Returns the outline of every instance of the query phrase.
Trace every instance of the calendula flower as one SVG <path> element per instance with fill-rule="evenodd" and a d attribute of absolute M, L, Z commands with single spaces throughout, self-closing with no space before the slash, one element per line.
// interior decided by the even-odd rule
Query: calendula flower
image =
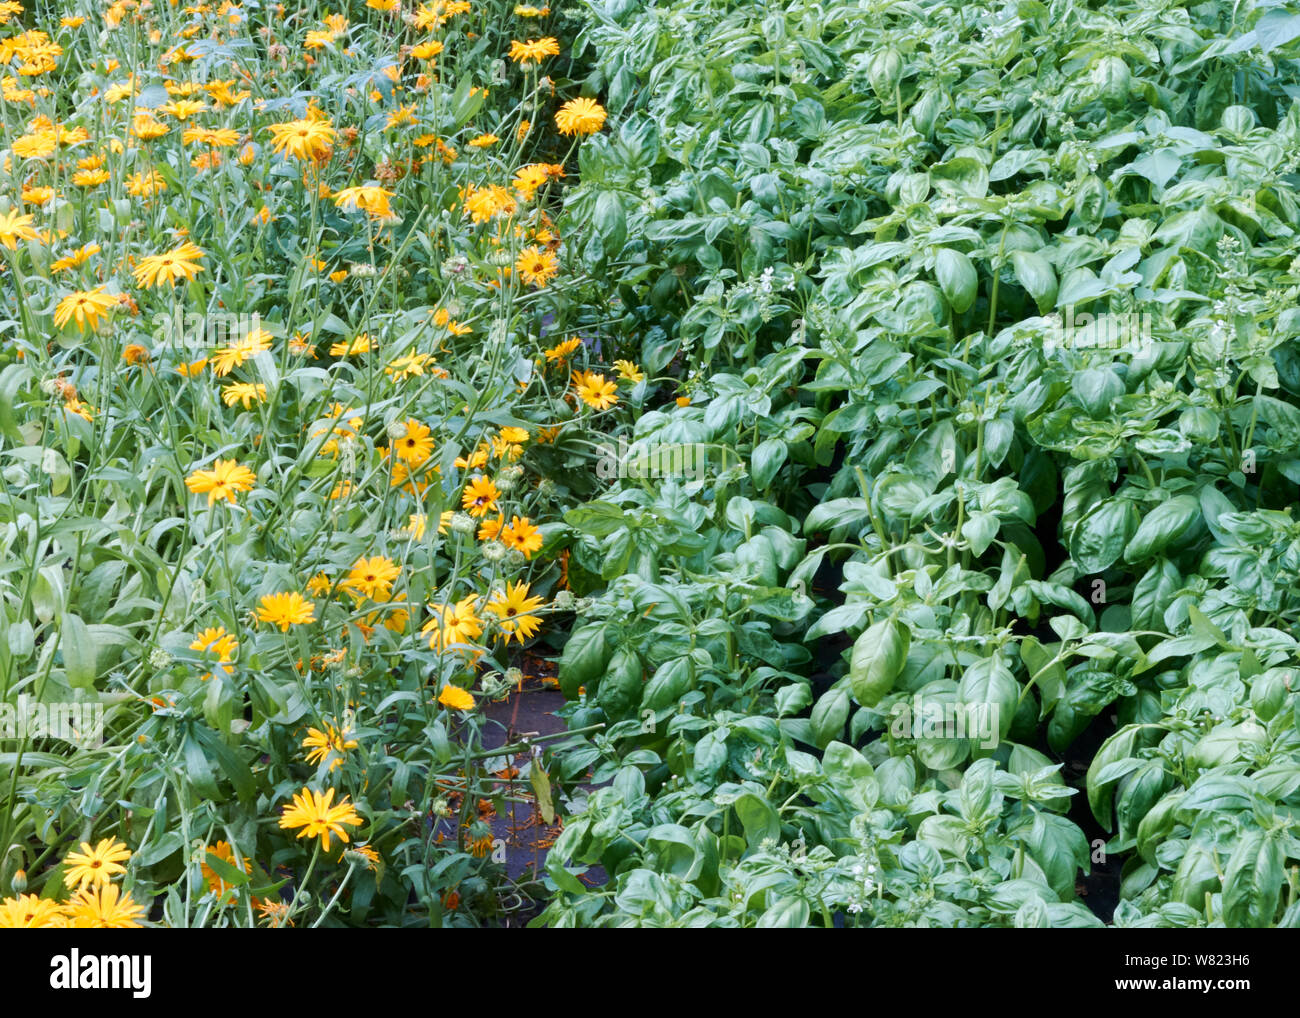
<path fill-rule="evenodd" d="M 185 121 L 197 114 L 207 109 L 206 103 L 194 100 L 182 99 L 169 102 L 159 108 L 160 112 L 168 115 L 179 121 Z"/>
<path fill-rule="evenodd" d="M 527 283 L 543 288 L 558 272 L 558 261 L 552 252 L 534 246 L 530 246 L 522 250 L 515 264 L 516 269 Z"/>
<path fill-rule="evenodd" d="M 437 702 L 451 709 L 465 711 L 472 710 L 475 704 L 474 697 L 467 691 L 457 686 L 448 684 L 441 690 Z"/>
<path fill-rule="evenodd" d="M 394 193 L 378 186 L 370 185 L 362 185 L 343 189 L 335 193 L 333 200 L 336 206 L 345 211 L 365 210 L 373 219 L 395 218 L 389 202 Z"/>
<path fill-rule="evenodd" d="M 189 645 L 189 649 L 203 653 L 216 654 L 220 665 L 227 674 L 233 674 L 234 668 L 231 662 L 239 645 L 237 639 L 222 627 L 209 627 L 198 634 L 193 642 Z M 204 681 L 212 675 L 210 673 L 202 677 Z"/>
<path fill-rule="evenodd" d="M 218 459 L 210 470 L 195 470 L 185 481 L 186 485 L 193 494 L 208 494 L 208 505 L 212 506 L 218 499 L 224 499 L 232 505 L 236 503 L 236 494 L 250 491 L 254 486 L 257 478 L 249 468 L 239 465 L 235 459 L 225 460 Z"/>
<path fill-rule="evenodd" d="M 122 892 L 117 885 L 106 884 L 98 886 L 83 887 L 69 900 L 64 909 L 71 928 L 103 928 L 116 929 L 139 928 L 145 915 L 145 908 L 133 901 L 129 893 Z"/>
<path fill-rule="evenodd" d="M 186 129 L 182 135 L 182 143 L 187 144 L 196 144 L 214 148 L 233 147 L 239 141 L 239 134 L 236 130 L 228 128 L 213 129 L 197 126 L 193 126 Z"/>
<path fill-rule="evenodd" d="M 404 381 L 413 376 L 424 376 L 426 366 L 432 365 L 433 359 L 431 355 L 420 352 L 412 351 L 411 353 L 395 359 L 385 367 L 385 373 L 398 382 Z"/>
<path fill-rule="evenodd" d="M 193 362 L 176 364 L 173 369 L 179 374 L 187 378 L 191 378 L 195 377 L 203 371 L 208 362 L 207 358 L 203 358 Z"/>
<path fill-rule="evenodd" d="M 313 727 L 309 727 L 307 736 L 301 744 L 303 748 L 311 750 L 306 757 L 308 763 L 317 765 L 330 758 L 329 774 L 344 762 L 346 751 L 358 747 L 357 741 L 351 738 L 352 731 L 347 728 L 338 729 L 327 723 L 324 731 Z"/>
<path fill-rule="evenodd" d="M 75 172 L 72 177 L 72 183 L 76 186 L 84 188 L 95 187 L 107 182 L 110 178 L 110 174 L 104 169 L 88 169 Z"/>
<path fill-rule="evenodd" d="M 509 54 L 510 59 L 522 65 L 533 63 L 539 63 L 545 57 L 559 55 L 560 51 L 558 41 L 554 38 L 549 37 L 540 39 L 521 42 L 516 40 L 512 42 Z"/>
<path fill-rule="evenodd" d="M 222 391 L 222 399 L 227 406 L 242 405 L 244 409 L 251 409 L 252 403 L 264 401 L 267 394 L 266 385 L 259 383 L 242 383 L 236 382 L 226 385 Z"/>
<path fill-rule="evenodd" d="M 564 135 L 590 135 L 600 130 L 605 121 L 607 114 L 604 108 L 592 99 L 578 98 L 565 103 L 555 115 L 555 120 L 560 133 Z"/>
<path fill-rule="evenodd" d="M 74 321 L 79 330 L 95 330 L 101 317 L 105 318 L 119 302 L 117 296 L 103 292 L 105 287 L 101 286 L 89 291 L 76 291 L 62 298 L 56 306 L 54 313 L 54 323 L 57 328 L 61 328 Z"/>
<path fill-rule="evenodd" d="M 409 105 L 399 107 L 389 113 L 386 121 L 385 128 L 390 129 L 403 126 L 416 124 L 418 120 L 415 105 Z"/>
<path fill-rule="evenodd" d="M 169 133 L 170 128 L 149 114 L 138 114 L 133 118 L 131 132 L 134 136 L 144 141 L 155 140 Z"/>
<path fill-rule="evenodd" d="M 495 509 L 497 499 L 501 496 L 498 488 L 490 479 L 480 476 L 475 476 L 464 489 L 462 496 L 462 506 L 471 516 L 482 517 Z"/>
<path fill-rule="evenodd" d="M 431 430 L 420 421 L 410 417 L 405 424 L 405 430 L 401 437 L 392 441 L 392 448 L 397 457 L 406 463 L 414 465 L 422 463 L 432 455 L 434 445 Z"/>
<path fill-rule="evenodd" d="M 479 594 L 470 594 L 454 604 L 434 605 L 429 606 L 433 616 L 420 630 L 428 637 L 430 648 L 437 651 L 446 650 L 455 645 L 470 644 L 482 635 L 482 625 L 475 609 Z"/>
<path fill-rule="evenodd" d="M 253 358 L 270 350 L 273 336 L 267 331 L 257 327 L 228 346 L 215 350 L 212 355 L 213 371 L 219 377 L 223 377 Z"/>
<path fill-rule="evenodd" d="M 61 904 L 53 900 L 42 898 L 35 894 L 22 894 L 0 901 L 0 929 L 35 928 L 61 928 L 67 924 Z"/>
<path fill-rule="evenodd" d="M 499 458 L 505 458 L 511 460 L 517 460 L 523 453 L 523 443 L 528 441 L 529 435 L 526 429 L 510 426 L 502 427 L 497 437 L 493 439 L 493 452 Z"/>
<path fill-rule="evenodd" d="M 466 143 L 471 147 L 478 148 L 487 148 L 499 142 L 499 137 L 494 134 L 486 133 L 477 136 Z"/>
<path fill-rule="evenodd" d="M 147 364 L 150 360 L 150 354 L 147 348 L 140 344 L 133 343 L 126 346 L 123 350 L 122 359 L 130 366 L 134 366 L 142 364 Z"/>
<path fill-rule="evenodd" d="M 557 362 L 566 358 L 581 347 L 581 339 L 574 337 L 560 343 L 544 352 L 547 362 Z"/>
<path fill-rule="evenodd" d="M 518 208 L 516 199 L 507 188 L 495 184 L 480 188 L 470 184 L 460 192 L 461 199 L 464 210 L 474 223 L 480 224 L 498 216 L 513 216 Z"/>
<path fill-rule="evenodd" d="M 500 534 L 500 541 L 506 545 L 523 553 L 526 559 L 530 559 L 533 552 L 540 550 L 544 543 L 539 529 L 531 524 L 528 517 L 514 516 L 509 526 L 505 527 Z"/>
<path fill-rule="evenodd" d="M 176 282 L 181 279 L 193 280 L 202 269 L 198 262 L 207 255 L 193 243 L 186 241 L 171 251 L 158 255 L 152 255 L 144 258 L 134 267 L 133 272 L 137 285 L 142 288 L 158 287 L 165 283 L 175 286 Z"/>
<path fill-rule="evenodd" d="M 369 352 L 372 348 L 372 340 L 368 333 L 360 333 L 350 341 L 341 341 L 331 344 L 329 352 L 331 356 L 351 356 Z"/>
<path fill-rule="evenodd" d="M 293 796 L 292 805 L 285 808 L 279 820 L 279 827 L 287 830 L 301 828 L 297 838 L 320 836 L 322 849 L 328 851 L 330 847 L 330 837 L 335 834 L 344 844 L 350 842 L 344 826 L 360 826 L 363 822 L 345 796 L 337 805 L 333 805 L 335 790 L 331 788 L 322 794 L 305 787 L 302 791 Z"/>
<path fill-rule="evenodd" d="M 53 272 L 60 272 L 83 265 L 94 255 L 101 250 L 99 244 L 89 243 L 63 257 L 52 262 L 50 267 Z"/>
<path fill-rule="evenodd" d="M 645 376 L 639 367 L 632 362 L 625 360 L 615 360 L 614 367 L 622 379 L 635 383 L 638 383 L 644 380 Z"/>
<path fill-rule="evenodd" d="M 368 558 L 363 556 L 355 562 L 347 576 L 340 585 L 357 595 L 367 597 L 374 601 L 385 601 L 390 597 L 393 583 L 400 574 L 400 568 L 385 556 L 373 556 Z"/>
<path fill-rule="evenodd" d="M 16 210 L 11 210 L 7 213 L 0 213 L 0 243 L 11 250 L 15 250 L 19 241 L 29 241 L 38 239 L 38 233 L 32 225 L 34 218 L 31 214 L 21 214 Z"/>
<path fill-rule="evenodd" d="M 279 626 L 282 632 L 287 632 L 290 626 L 309 624 L 315 621 L 315 605 L 296 591 L 264 595 L 260 600 L 260 606 L 257 610 L 256 617 L 260 622 Z"/>
<path fill-rule="evenodd" d="M 214 844 L 206 847 L 202 861 L 200 865 L 202 874 L 210 891 L 215 893 L 222 898 L 231 888 L 210 866 L 207 860 L 208 855 L 214 856 L 236 869 L 242 868 L 236 862 L 234 850 L 227 841 L 221 840 Z M 241 856 L 243 872 L 247 873 L 251 872 L 251 861 L 246 857 Z"/>
<path fill-rule="evenodd" d="M 21 197 L 23 203 L 40 207 L 45 205 L 55 197 L 55 192 L 53 188 L 40 186 L 32 186 L 22 188 Z"/>
<path fill-rule="evenodd" d="M 125 867 L 120 864 L 130 859 L 132 853 L 127 846 L 113 838 L 103 838 L 93 847 L 87 842 L 81 842 L 81 852 L 69 852 L 64 859 L 64 878 L 66 886 L 71 889 L 77 889 L 88 884 L 97 887 L 109 884 L 114 876 L 126 873 Z"/>
<path fill-rule="evenodd" d="M 529 585 L 521 581 L 507 585 L 505 592 L 494 592 L 485 609 L 496 616 L 509 644 L 511 637 L 521 643 L 534 635 L 540 627 L 541 621 L 534 612 L 544 603 L 540 596 L 529 596 Z"/>
<path fill-rule="evenodd" d="M 605 410 L 618 402 L 616 382 L 606 379 L 601 373 L 574 371 L 573 376 L 574 389 L 584 403 L 596 410 Z"/>
<path fill-rule="evenodd" d="M 160 191 L 166 190 L 166 181 L 158 170 L 150 170 L 146 172 L 136 173 L 127 178 L 125 186 L 128 193 L 136 197 L 146 197 Z"/>
<path fill-rule="evenodd" d="M 286 902 L 265 900 L 256 905 L 256 910 L 260 913 L 268 928 L 281 928 L 294 925 L 289 916 L 289 906 Z"/>
<path fill-rule="evenodd" d="M 272 140 L 271 145 L 273 150 L 306 162 L 322 162 L 330 155 L 336 133 L 328 121 L 308 118 L 270 126 Z"/>
<path fill-rule="evenodd" d="M 435 40 L 431 40 L 424 43 L 414 46 L 411 51 L 411 56 L 415 59 L 425 61 L 434 60 L 444 49 L 444 45 L 441 41 Z"/>

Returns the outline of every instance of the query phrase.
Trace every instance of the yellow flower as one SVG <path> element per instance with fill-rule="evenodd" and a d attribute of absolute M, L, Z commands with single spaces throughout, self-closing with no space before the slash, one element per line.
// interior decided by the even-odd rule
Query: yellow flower
<path fill-rule="evenodd" d="M 471 516 L 478 517 L 484 516 L 495 509 L 500 493 L 496 486 L 490 479 L 480 476 L 476 476 L 469 482 L 462 495 L 462 506 Z"/>
<path fill-rule="evenodd" d="M 552 252 L 534 246 L 530 246 L 522 250 L 514 266 L 527 283 L 543 288 L 558 272 L 558 261 Z"/>
<path fill-rule="evenodd" d="M 618 400 L 616 383 L 606 379 L 601 373 L 574 371 L 573 376 L 575 391 L 585 404 L 597 410 L 604 410 L 614 405 Z"/>
<path fill-rule="evenodd" d="M 411 49 L 411 56 L 418 60 L 432 60 L 442 52 L 444 48 L 444 44 L 437 40 L 432 40 L 416 46 Z"/>
<path fill-rule="evenodd" d="M 239 134 L 236 130 L 227 128 L 219 129 L 212 129 L 201 127 L 196 125 L 186 129 L 182 135 L 182 143 L 187 144 L 199 144 L 214 148 L 232 147 L 239 141 Z"/>
<path fill-rule="evenodd" d="M 223 627 L 209 627 L 198 634 L 193 642 L 189 645 L 189 649 L 204 653 L 215 653 L 223 670 L 228 674 L 233 674 L 234 666 L 230 663 L 239 644 L 233 635 L 228 634 Z M 210 678 L 211 672 L 202 679 Z"/>
<path fill-rule="evenodd" d="M 160 111 L 180 121 L 185 121 L 196 114 L 207 109 L 207 104 L 200 101 L 182 99 L 172 101 L 160 107 Z"/>
<path fill-rule="evenodd" d="M 560 51 L 558 41 L 554 38 L 549 37 L 526 42 L 512 41 L 509 57 L 518 64 L 539 63 L 544 57 L 559 55 Z"/>
<path fill-rule="evenodd" d="M 383 601 L 390 597 L 393 583 L 400 574 L 400 568 L 385 556 L 375 556 L 368 558 L 363 556 L 354 563 L 348 575 L 339 585 L 359 596 L 365 596 L 374 601 Z"/>
<path fill-rule="evenodd" d="M 556 346 L 545 351 L 545 356 L 548 362 L 560 361 L 567 357 L 581 347 L 581 339 L 574 337 L 557 344 Z"/>
<path fill-rule="evenodd" d="M 615 360 L 614 366 L 620 377 L 625 380 L 635 383 L 642 382 L 645 377 L 644 373 L 635 363 L 625 360 Z"/>
<path fill-rule="evenodd" d="M 412 465 L 422 463 L 432 455 L 434 444 L 430 428 L 414 418 L 409 418 L 405 425 L 405 432 L 401 438 L 394 440 L 392 447 L 400 460 Z"/>
<path fill-rule="evenodd" d="M 434 362 L 431 355 L 420 352 L 412 351 L 411 353 L 395 359 L 385 367 L 385 373 L 392 377 L 394 381 L 404 381 L 413 376 L 424 376 L 426 365 L 430 365 Z"/>
<path fill-rule="evenodd" d="M 307 118 L 270 126 L 272 140 L 271 145 L 273 150 L 306 162 L 322 162 L 331 154 L 335 133 L 328 120 Z"/>
<path fill-rule="evenodd" d="M 340 341 L 332 344 L 329 350 L 330 356 L 349 356 L 369 352 L 372 348 L 372 340 L 368 333 L 361 333 L 350 341 Z"/>
<path fill-rule="evenodd" d="M 493 452 L 498 458 L 518 459 L 523 453 L 523 444 L 529 440 L 529 434 L 526 429 L 515 427 L 507 426 L 502 428 L 498 436 L 493 439 Z"/>
<path fill-rule="evenodd" d="M 454 604 L 434 605 L 429 606 L 434 615 L 420 630 L 428 636 L 430 648 L 439 651 L 448 649 L 455 645 L 470 644 L 482 634 L 482 626 L 475 609 L 479 594 L 471 594 Z"/>
<path fill-rule="evenodd" d="M 544 603 L 540 596 L 529 596 L 529 585 L 521 581 L 507 585 L 505 592 L 495 592 L 486 606 L 487 610 L 497 617 L 508 644 L 512 636 L 520 643 L 534 635 L 540 627 L 541 621 L 534 613 Z"/>
<path fill-rule="evenodd" d="M 346 211 L 364 210 L 374 219 L 385 219 L 396 218 L 388 201 L 395 193 L 371 184 L 341 189 L 334 196 L 335 206 Z"/>
<path fill-rule="evenodd" d="M 79 267 L 87 262 L 93 255 L 98 253 L 101 249 L 99 245 L 94 243 L 88 243 L 66 256 L 51 263 L 51 270 L 56 273 Z"/>
<path fill-rule="evenodd" d="M 91 169 L 89 170 L 81 170 L 73 174 L 72 183 L 76 186 L 87 188 L 96 187 L 110 180 L 110 175 L 107 171 L 100 169 Z"/>
<path fill-rule="evenodd" d="M 593 100 L 585 98 L 578 98 L 565 103 L 555 115 L 556 124 L 562 135 L 589 135 L 601 129 L 607 116 L 605 109 Z"/>
<path fill-rule="evenodd" d="M 0 213 L 0 243 L 11 250 L 15 250 L 19 240 L 28 241 L 38 239 L 38 233 L 32 225 L 34 218 L 31 214 L 20 214 L 15 209 L 7 213 Z"/>
<path fill-rule="evenodd" d="M 197 260 L 206 257 L 205 252 L 192 243 L 187 241 L 171 251 L 158 255 L 147 256 L 140 261 L 133 270 L 137 285 L 143 288 L 160 286 L 165 282 L 175 286 L 176 282 L 182 278 L 193 280 L 202 269 Z"/>
<path fill-rule="evenodd" d="M 468 692 L 460 687 L 449 684 L 441 690 L 437 702 L 451 709 L 464 711 L 473 710 L 475 703 L 474 697 Z"/>
<path fill-rule="evenodd" d="M 169 133 L 169 128 L 149 114 L 138 114 L 133 118 L 131 132 L 136 137 L 145 141 L 155 140 Z"/>
<path fill-rule="evenodd" d="M 222 460 L 218 459 L 211 470 L 196 470 L 184 481 L 193 494 L 208 494 L 208 505 L 212 506 L 218 499 L 224 499 L 232 505 L 236 503 L 235 495 L 252 489 L 256 481 L 255 475 L 249 468 L 239 465 L 236 460 Z"/>
<path fill-rule="evenodd" d="M 226 406 L 231 407 L 238 403 L 246 409 L 251 409 L 251 405 L 255 402 L 261 402 L 265 400 L 267 393 L 265 384 L 257 383 L 242 383 L 237 382 L 226 385 L 222 392 L 222 399 Z"/>
<path fill-rule="evenodd" d="M 507 188 L 494 184 L 480 189 L 471 184 L 459 193 L 466 214 L 477 224 L 485 223 L 491 218 L 502 215 L 511 216 L 518 210 L 517 201 Z"/>
<path fill-rule="evenodd" d="M 319 572 L 309 579 L 306 586 L 309 593 L 314 597 L 320 597 L 327 593 L 331 589 L 332 583 L 329 577 L 323 572 Z"/>
<path fill-rule="evenodd" d="M 543 545 L 543 539 L 538 528 L 532 525 L 528 517 L 513 516 L 511 523 L 501 531 L 500 540 L 510 548 L 518 550 L 523 553 L 526 559 L 530 559 L 533 552 L 540 550 Z"/>
<path fill-rule="evenodd" d="M 319 764 L 330 758 L 329 774 L 343 763 L 346 751 L 358 747 L 357 740 L 350 738 L 352 731 L 348 728 L 336 729 L 332 724 L 325 724 L 325 731 L 312 727 L 308 727 L 308 734 L 301 744 L 303 748 L 311 750 L 306 757 L 308 764 Z"/>
<path fill-rule="evenodd" d="M 82 852 L 69 852 L 64 859 L 64 878 L 66 886 L 72 890 L 89 884 L 98 887 L 109 884 L 114 876 L 127 872 L 121 863 L 130 859 L 131 853 L 127 846 L 113 838 L 104 838 L 93 847 L 87 842 L 81 842 Z"/>
<path fill-rule="evenodd" d="M 385 125 L 386 129 L 407 125 L 413 125 L 417 123 L 416 108 L 413 104 L 399 107 L 389 113 Z"/>
<path fill-rule="evenodd" d="M 21 894 L 16 897 L 7 898 L 0 902 L 0 929 L 31 928 L 59 928 L 64 926 L 66 922 L 61 905 L 53 900 L 42 898 L 34 894 Z"/>
<path fill-rule="evenodd" d="M 475 137 L 467 143 L 470 147 L 481 148 L 486 148 L 495 144 L 500 140 L 498 136 L 490 133 L 486 133 Z"/>
<path fill-rule="evenodd" d="M 88 329 L 92 330 L 96 329 L 101 316 L 105 318 L 118 302 L 117 296 L 103 293 L 105 287 L 101 286 L 89 291 L 77 291 L 66 296 L 59 301 L 54 312 L 54 323 L 57 328 L 62 328 L 70 322 L 75 322 L 79 330 Z"/>
<path fill-rule="evenodd" d="M 128 193 L 137 197 L 146 197 L 158 191 L 166 190 L 166 181 L 158 170 L 149 170 L 151 171 L 132 174 L 126 181 L 125 186 Z"/>
<path fill-rule="evenodd" d="M 260 606 L 257 610 L 256 617 L 258 621 L 279 626 L 282 632 L 287 632 L 291 625 L 302 624 L 309 624 L 315 621 L 315 605 L 297 592 L 293 591 L 264 596 L 260 600 Z"/>
<path fill-rule="evenodd" d="M 191 378 L 196 376 L 203 371 L 208 362 L 207 358 L 203 358 L 193 362 L 176 364 L 174 369 L 184 377 Z"/>
<path fill-rule="evenodd" d="M 207 846 L 201 864 L 201 871 L 207 883 L 209 889 L 221 898 L 232 888 L 212 869 L 207 861 L 207 855 L 211 854 L 226 863 L 237 869 L 241 868 L 236 862 L 234 850 L 226 841 L 220 840 L 213 845 Z M 251 873 L 251 863 L 249 859 L 241 856 L 243 873 Z"/>
<path fill-rule="evenodd" d="M 147 348 L 140 344 L 133 343 L 126 346 L 123 350 L 122 358 L 130 366 L 149 363 L 150 359 L 150 354 Z"/>
<path fill-rule="evenodd" d="M 133 901 L 129 893 L 121 892 L 117 885 L 108 884 L 95 887 L 82 887 L 64 907 L 71 928 L 109 928 L 116 929 L 139 928 L 145 915 L 145 908 Z"/>
<path fill-rule="evenodd" d="M 280 829 L 302 828 L 296 837 L 320 837 L 322 849 L 329 851 L 331 834 L 336 835 L 345 844 L 350 841 L 343 825 L 360 826 L 362 822 L 353 805 L 348 802 L 346 796 L 336 805 L 332 805 L 335 792 L 333 787 L 322 794 L 305 787 L 302 792 L 294 795 L 291 806 L 285 808 L 279 820 Z"/>
<path fill-rule="evenodd" d="M 222 378 L 234 369 L 241 366 L 247 361 L 269 350 L 271 346 L 272 334 L 258 327 L 228 346 L 214 351 L 212 358 L 214 374 Z"/>

